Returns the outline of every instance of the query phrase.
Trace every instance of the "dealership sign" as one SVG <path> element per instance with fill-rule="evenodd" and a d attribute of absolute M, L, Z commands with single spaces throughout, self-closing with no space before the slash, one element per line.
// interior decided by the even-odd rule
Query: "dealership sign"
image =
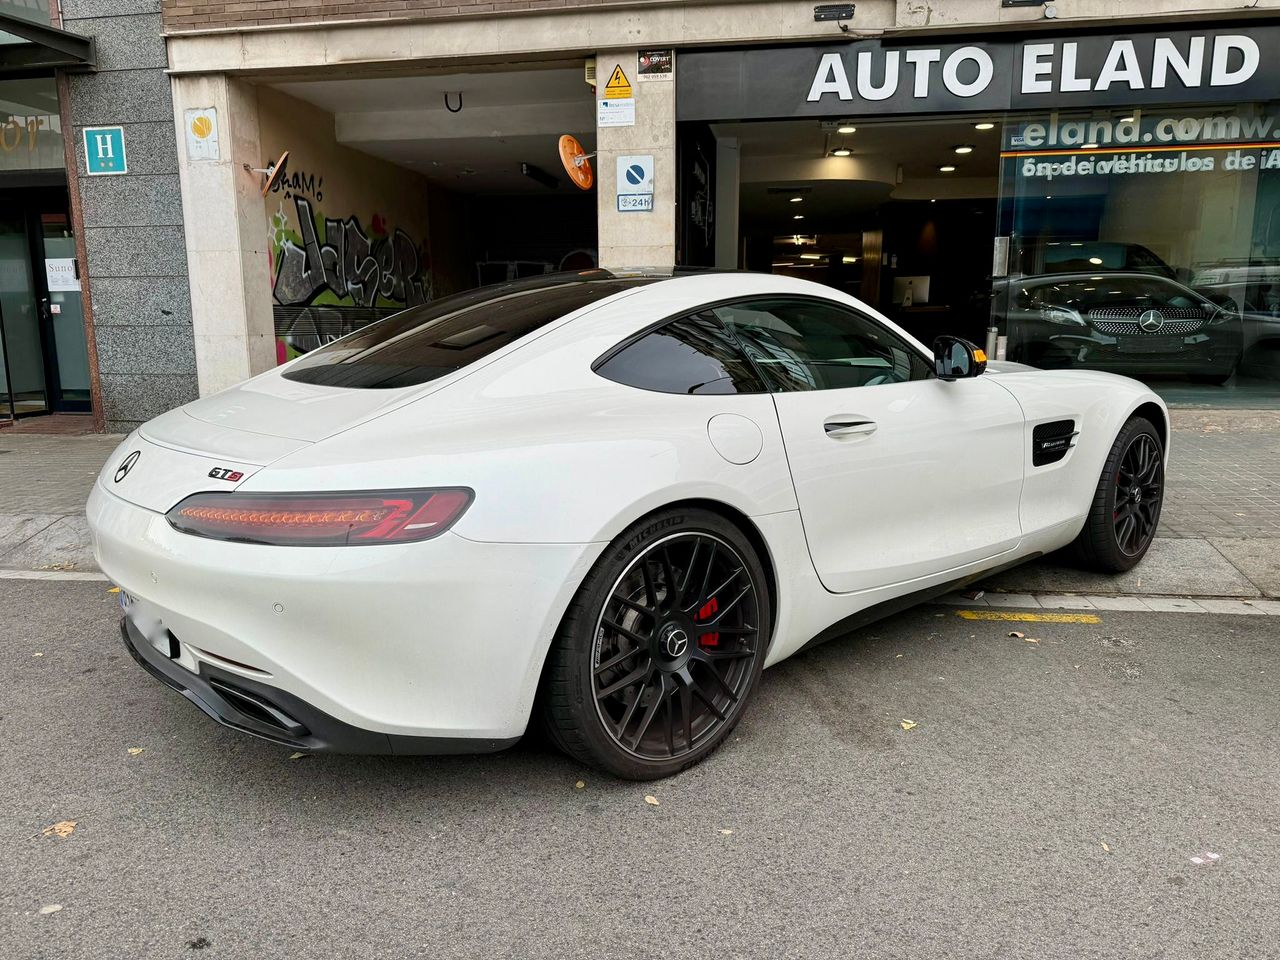
<path fill-rule="evenodd" d="M 1023 38 L 1011 41 L 908 45 L 873 40 L 823 47 L 752 48 L 728 51 L 695 51 L 684 54 L 677 92 L 677 119 L 688 120 L 972 111 L 1270 99 L 1280 87 L 1280 26 L 1230 29 L 1161 31 L 1137 34 Z"/>

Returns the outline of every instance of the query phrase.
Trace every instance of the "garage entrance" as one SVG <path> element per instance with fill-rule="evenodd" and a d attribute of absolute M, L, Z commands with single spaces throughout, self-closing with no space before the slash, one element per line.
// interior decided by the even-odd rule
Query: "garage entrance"
<path fill-rule="evenodd" d="M 286 168 L 267 194 L 277 348 L 282 361 L 402 308 L 487 283 L 596 264 L 596 199 L 569 182 L 558 157 L 558 137 L 570 133 L 591 149 L 595 139 L 594 100 L 582 60 L 412 75 L 313 79 L 271 83 L 259 92 L 261 145 L 266 165 L 288 150 Z"/>

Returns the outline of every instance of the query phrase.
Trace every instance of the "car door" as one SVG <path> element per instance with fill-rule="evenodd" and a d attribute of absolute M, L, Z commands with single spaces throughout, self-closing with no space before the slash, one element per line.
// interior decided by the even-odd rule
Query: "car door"
<path fill-rule="evenodd" d="M 1024 418 L 1017 400 L 988 376 L 946 382 L 933 377 L 930 360 L 882 322 L 836 303 L 813 298 L 773 298 L 742 301 L 716 308 L 715 313 L 734 332 L 772 390 L 812 560 L 826 589 L 842 593 L 900 584 L 997 557 L 1013 549 L 1020 541 L 1019 502 L 1023 477 Z"/>

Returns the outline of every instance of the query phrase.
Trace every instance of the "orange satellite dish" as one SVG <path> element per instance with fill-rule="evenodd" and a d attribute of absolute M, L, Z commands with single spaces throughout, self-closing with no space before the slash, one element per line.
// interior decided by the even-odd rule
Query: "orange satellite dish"
<path fill-rule="evenodd" d="M 580 142 L 574 137 L 570 135 L 562 135 L 559 140 L 559 155 L 565 170 L 574 184 L 581 189 L 585 191 L 592 189 L 594 182 L 594 176 L 589 157 Z"/>
<path fill-rule="evenodd" d="M 281 155 L 275 164 L 265 170 L 265 181 L 261 189 L 262 198 L 265 198 L 271 190 L 274 185 L 281 179 L 286 171 L 289 155 L 289 151 L 285 150 Z"/>

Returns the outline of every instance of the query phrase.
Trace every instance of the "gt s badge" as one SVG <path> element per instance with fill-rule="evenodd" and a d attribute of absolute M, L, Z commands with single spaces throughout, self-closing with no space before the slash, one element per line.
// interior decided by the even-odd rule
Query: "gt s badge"
<path fill-rule="evenodd" d="M 230 482 L 236 482 L 244 478 L 243 472 L 232 470 L 228 468 L 215 467 L 209 471 L 208 477 L 215 479 L 224 480 Z"/>

